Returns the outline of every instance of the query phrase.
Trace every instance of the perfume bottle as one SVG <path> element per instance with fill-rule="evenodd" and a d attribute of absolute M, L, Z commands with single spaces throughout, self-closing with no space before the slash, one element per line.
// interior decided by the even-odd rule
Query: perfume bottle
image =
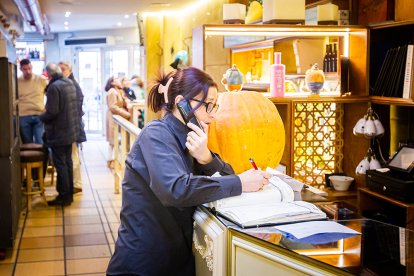
<path fill-rule="evenodd" d="M 281 63 L 281 52 L 275 52 L 274 55 L 274 63 L 270 68 L 270 93 L 271 97 L 283 97 L 285 92 L 285 65 Z"/>

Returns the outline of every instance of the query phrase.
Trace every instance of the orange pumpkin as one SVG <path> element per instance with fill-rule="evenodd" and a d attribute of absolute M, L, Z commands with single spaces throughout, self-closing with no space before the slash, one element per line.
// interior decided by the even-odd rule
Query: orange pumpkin
<path fill-rule="evenodd" d="M 223 160 L 231 164 L 237 174 L 252 168 L 248 158 L 253 158 L 258 167 L 265 170 L 268 166 L 274 168 L 278 165 L 282 157 L 285 144 L 285 129 L 281 118 L 274 104 L 268 99 L 259 93 L 248 91 L 240 92 L 224 92 L 219 94 L 218 100 L 219 108 L 215 116 L 215 120 L 209 126 L 209 139 L 208 143 L 210 150 L 219 154 Z"/>

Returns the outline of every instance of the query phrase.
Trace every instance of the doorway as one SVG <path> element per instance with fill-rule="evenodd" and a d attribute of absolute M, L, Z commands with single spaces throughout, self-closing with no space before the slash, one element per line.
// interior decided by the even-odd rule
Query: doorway
<path fill-rule="evenodd" d="M 106 100 L 106 93 L 104 89 L 107 80 L 112 76 L 118 77 L 129 76 L 137 69 L 140 70 L 140 58 L 139 51 L 136 51 L 137 46 L 132 46 L 116 47 L 78 48 L 74 48 L 78 62 L 74 62 L 77 66 L 74 71 L 78 73 L 77 78 L 84 95 L 84 102 L 83 109 L 85 113 L 83 118 L 86 132 L 105 135 L 105 121 L 107 109 Z"/>
<path fill-rule="evenodd" d="M 112 48 L 104 50 L 104 58 L 105 64 L 104 77 L 105 81 L 113 76 L 116 77 L 121 78 L 125 76 L 129 76 L 129 53 L 127 48 Z"/>
<path fill-rule="evenodd" d="M 103 118 L 102 81 L 101 77 L 102 73 L 101 62 L 101 53 L 100 49 L 84 49 L 78 52 L 78 76 L 79 84 L 82 89 L 84 96 L 83 109 L 85 114 L 83 118 L 85 126 L 85 132 L 90 133 L 103 133 L 104 129 L 103 124 Z"/>

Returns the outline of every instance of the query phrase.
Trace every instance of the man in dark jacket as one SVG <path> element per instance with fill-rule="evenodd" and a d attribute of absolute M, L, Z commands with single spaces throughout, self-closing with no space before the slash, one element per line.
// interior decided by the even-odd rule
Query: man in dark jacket
<path fill-rule="evenodd" d="M 76 103 L 76 89 L 71 80 L 64 78 L 58 65 L 51 63 L 46 66 L 46 70 L 49 77 L 49 84 L 46 89 L 47 101 L 45 107 L 46 111 L 40 115 L 40 119 L 44 122 L 46 143 L 52 150 L 53 161 L 57 172 L 57 190 L 59 194 L 55 200 L 48 202 L 49 205 L 70 205 L 73 200 L 73 172 L 71 155 L 72 151 L 72 143 L 78 140 L 79 132 L 79 127 L 78 113 Z"/>
<path fill-rule="evenodd" d="M 73 177 L 74 193 L 82 192 L 82 186 L 81 171 L 79 153 L 79 144 L 86 141 L 86 136 L 82 119 L 83 114 L 84 116 L 83 108 L 82 110 L 84 96 L 82 92 L 81 88 L 78 83 L 75 79 L 72 72 L 72 66 L 67 62 L 60 61 L 62 62 L 57 63 L 61 70 L 64 77 L 68 78 L 72 81 L 75 86 L 76 90 L 77 103 L 78 117 L 80 127 L 79 128 L 79 133 L 78 140 L 72 144 L 72 151 L 73 173 Z"/>

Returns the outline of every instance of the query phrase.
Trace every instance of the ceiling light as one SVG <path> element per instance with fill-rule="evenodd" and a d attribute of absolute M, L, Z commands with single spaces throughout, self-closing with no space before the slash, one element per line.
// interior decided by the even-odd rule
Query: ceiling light
<path fill-rule="evenodd" d="M 122 26 L 122 23 L 120 22 L 117 23 L 118 26 Z"/>
<path fill-rule="evenodd" d="M 124 16 L 125 19 L 128 19 L 129 17 L 128 13 L 127 15 L 126 13 Z"/>
<path fill-rule="evenodd" d="M 68 26 L 64 26 L 64 29 L 67 30 L 70 28 Z"/>
<path fill-rule="evenodd" d="M 65 17 L 69 17 L 71 14 L 71 12 L 70 11 L 66 11 L 65 13 Z"/>
<path fill-rule="evenodd" d="M 65 26 L 68 26 L 69 24 L 68 20 L 67 22 L 66 20 L 64 23 Z"/>
<path fill-rule="evenodd" d="M 150 4 L 150 7 L 153 8 L 162 8 L 169 7 L 172 5 L 169 3 L 154 3 Z"/>
<path fill-rule="evenodd" d="M 155 12 L 144 12 L 143 15 L 146 16 L 164 16 L 182 14 L 186 14 L 194 10 L 196 10 L 200 7 L 206 3 L 208 3 L 208 0 L 198 0 L 198 1 L 178 11 L 176 10 L 163 10 Z M 154 3 L 150 5 L 150 8 L 156 8 L 160 9 L 165 8 L 170 8 L 172 4 L 168 3 Z M 195 20 L 196 19 L 192 20 L 195 21 Z"/>

